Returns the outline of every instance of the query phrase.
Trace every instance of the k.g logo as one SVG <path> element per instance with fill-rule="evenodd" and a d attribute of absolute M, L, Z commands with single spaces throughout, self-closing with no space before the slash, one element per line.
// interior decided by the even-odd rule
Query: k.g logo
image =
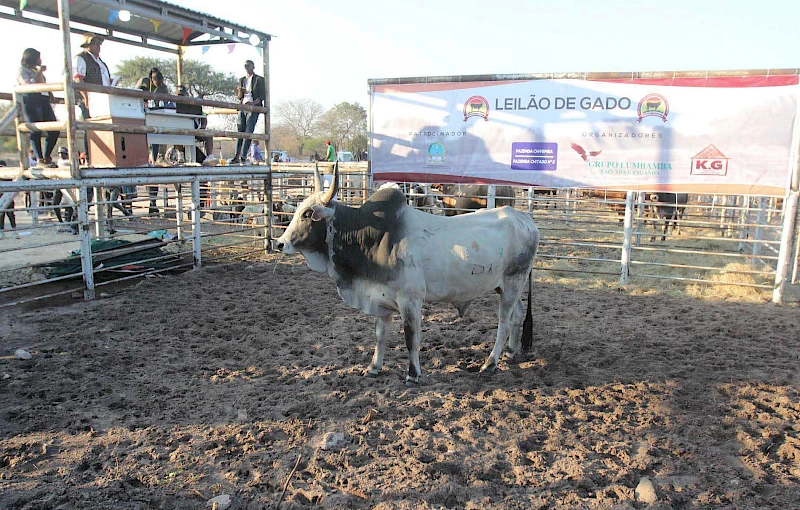
<path fill-rule="evenodd" d="M 692 158 L 691 175 L 710 175 L 725 176 L 727 172 L 729 158 L 728 158 L 718 149 L 712 144 L 710 144 Z"/>

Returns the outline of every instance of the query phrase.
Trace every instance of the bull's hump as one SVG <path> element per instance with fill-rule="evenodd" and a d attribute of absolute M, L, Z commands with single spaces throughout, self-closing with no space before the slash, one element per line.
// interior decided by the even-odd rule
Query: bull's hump
<path fill-rule="evenodd" d="M 386 210 L 395 210 L 402 206 L 407 204 L 406 197 L 401 191 L 393 188 L 385 188 L 379 190 L 370 197 L 361 208 L 368 208 L 372 209 L 376 208 Z"/>

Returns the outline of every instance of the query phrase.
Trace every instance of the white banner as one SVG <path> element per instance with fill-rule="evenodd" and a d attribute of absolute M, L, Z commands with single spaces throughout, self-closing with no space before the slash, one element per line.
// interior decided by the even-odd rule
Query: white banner
<path fill-rule="evenodd" d="M 373 86 L 371 105 L 372 145 L 372 169 L 375 180 L 439 182 L 511 183 L 552 187 L 596 187 L 639 190 L 690 191 L 749 194 L 783 194 L 789 178 L 791 160 L 797 155 L 792 141 L 798 105 L 798 75 L 786 76 L 622 81 L 542 80 L 503 82 L 446 83 Z"/>

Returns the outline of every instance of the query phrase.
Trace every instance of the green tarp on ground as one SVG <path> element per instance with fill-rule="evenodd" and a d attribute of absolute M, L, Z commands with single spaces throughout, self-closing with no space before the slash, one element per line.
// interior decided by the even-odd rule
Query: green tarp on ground
<path fill-rule="evenodd" d="M 91 247 L 94 267 L 113 267 L 121 269 L 144 271 L 169 268 L 174 263 L 174 259 L 154 260 L 148 260 L 168 255 L 160 248 L 166 244 L 156 239 L 148 239 L 136 242 L 119 239 L 109 240 L 91 240 Z M 55 277 L 81 273 L 80 249 L 72 251 L 69 258 L 49 265 L 48 277 Z"/>

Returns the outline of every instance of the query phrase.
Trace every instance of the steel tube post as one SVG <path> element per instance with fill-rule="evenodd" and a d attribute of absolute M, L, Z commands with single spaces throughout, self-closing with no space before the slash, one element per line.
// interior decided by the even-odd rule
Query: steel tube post
<path fill-rule="evenodd" d="M 33 227 L 38 227 L 39 211 L 40 204 L 39 200 L 40 194 L 37 192 L 30 192 L 31 217 Z"/>
<path fill-rule="evenodd" d="M 198 178 L 192 179 L 192 201 L 191 210 L 193 229 L 193 240 L 194 268 L 201 268 L 201 215 L 202 213 L 200 203 L 200 183 Z"/>
<path fill-rule="evenodd" d="M 781 243 L 777 266 L 774 291 L 773 292 L 773 303 L 782 303 L 785 288 L 788 283 L 791 270 L 793 247 L 794 243 L 799 241 L 795 239 L 795 231 L 798 213 L 798 202 L 800 199 L 800 192 L 795 189 L 790 192 L 785 200 L 784 219 L 782 227 Z"/>
<path fill-rule="evenodd" d="M 98 186 L 94 188 L 94 200 L 95 204 L 94 208 L 95 230 L 95 235 L 98 239 L 103 237 L 104 233 L 104 220 L 105 212 L 99 202 L 103 201 L 103 188 Z M 87 206 L 87 212 L 88 210 L 88 204 Z"/>
<path fill-rule="evenodd" d="M 632 191 L 628 191 L 626 197 L 626 205 L 624 221 L 624 235 L 621 258 L 621 270 L 620 283 L 624 285 L 628 284 L 630 273 L 632 234 L 633 216 L 636 192 Z"/>
<path fill-rule="evenodd" d="M 272 191 L 272 159 L 270 153 L 272 145 L 270 140 L 271 136 L 271 95 L 269 61 L 269 40 L 261 41 L 262 55 L 262 65 L 263 75 L 265 82 L 265 101 L 264 106 L 268 109 L 264 116 L 264 133 L 270 135 L 265 142 L 265 152 L 269 173 L 267 178 L 264 182 L 265 190 L 265 205 L 267 212 L 264 233 L 264 249 L 267 251 L 271 250 L 272 224 L 273 220 L 272 215 L 274 198 Z"/>
<path fill-rule="evenodd" d="M 78 217 L 78 224 L 80 236 L 81 248 L 81 264 L 84 283 L 84 300 L 89 301 L 95 299 L 95 290 L 93 274 L 93 264 L 92 257 L 90 228 L 88 216 L 88 188 L 82 185 L 79 190 Z M 96 209 L 100 207 L 95 205 Z"/>
<path fill-rule="evenodd" d="M 794 157 L 791 163 L 791 170 L 788 191 L 784 201 L 784 213 L 780 249 L 777 264 L 775 283 L 773 294 L 773 302 L 782 303 L 785 288 L 789 281 L 792 268 L 792 256 L 794 252 L 794 244 L 800 242 L 796 234 L 797 224 L 799 220 L 798 201 L 800 201 L 800 124 L 796 123 L 793 135 L 793 153 Z M 797 104 L 797 112 L 800 113 L 800 104 Z"/>
<path fill-rule="evenodd" d="M 183 58 L 185 51 L 185 46 L 178 46 L 177 53 L 177 86 L 180 87 L 183 83 Z"/>
<path fill-rule="evenodd" d="M 13 93 L 13 103 L 16 108 L 16 117 L 15 121 L 16 129 L 16 134 L 18 153 L 20 168 L 20 173 L 29 168 L 27 153 L 25 149 L 25 143 L 22 132 L 20 130 L 20 126 L 24 123 L 25 119 L 24 118 L 22 94 L 15 91 Z"/>
<path fill-rule="evenodd" d="M 487 193 L 487 209 L 491 209 L 496 207 L 496 185 L 489 185 Z"/>
<path fill-rule="evenodd" d="M 645 192 L 637 192 L 637 219 L 636 230 L 637 232 L 635 240 L 635 245 L 638 246 L 641 244 L 641 233 L 644 227 L 644 217 L 646 205 L 646 201 Z"/>
<path fill-rule="evenodd" d="M 176 184 L 175 186 L 177 190 L 176 193 L 176 220 L 177 236 L 178 240 L 182 241 L 184 240 L 183 227 L 183 216 L 184 212 L 183 203 L 183 195 L 182 191 L 183 187 L 182 184 Z"/>
<path fill-rule="evenodd" d="M 67 141 L 70 163 L 70 173 L 73 179 L 79 179 L 79 152 L 77 149 L 76 114 L 75 116 L 76 95 L 74 87 L 73 72 L 71 53 L 70 22 L 69 11 L 69 0 L 58 0 L 59 26 L 62 39 L 64 62 L 64 75 L 63 79 L 65 95 L 65 107 L 67 115 L 66 126 Z"/>
<path fill-rule="evenodd" d="M 800 223 L 800 209 L 797 213 L 799 217 L 796 221 L 795 238 L 795 251 L 794 258 L 791 281 L 792 284 L 797 284 L 798 280 L 798 271 L 800 268 L 800 229 L 797 228 Z"/>
<path fill-rule="evenodd" d="M 759 241 L 763 240 L 763 226 L 766 220 L 766 212 L 765 210 L 767 206 L 766 198 L 761 197 L 758 202 L 757 219 L 756 223 L 757 225 L 754 230 L 753 237 L 755 241 Z M 758 242 L 754 242 L 752 245 L 752 254 L 757 257 L 760 254 L 762 245 Z M 747 219 L 749 223 L 749 206 L 750 202 L 748 199 L 748 212 Z"/>
<path fill-rule="evenodd" d="M 527 209 L 529 214 L 533 216 L 534 209 L 535 191 L 535 187 L 531 185 L 528 189 L 528 205 Z"/>
<path fill-rule="evenodd" d="M 271 237 L 273 214 L 272 206 L 273 202 L 272 180 L 271 177 L 263 181 L 265 189 L 264 204 L 266 215 L 265 226 L 263 234 L 264 240 L 264 247 L 265 251 L 271 251 Z"/>

